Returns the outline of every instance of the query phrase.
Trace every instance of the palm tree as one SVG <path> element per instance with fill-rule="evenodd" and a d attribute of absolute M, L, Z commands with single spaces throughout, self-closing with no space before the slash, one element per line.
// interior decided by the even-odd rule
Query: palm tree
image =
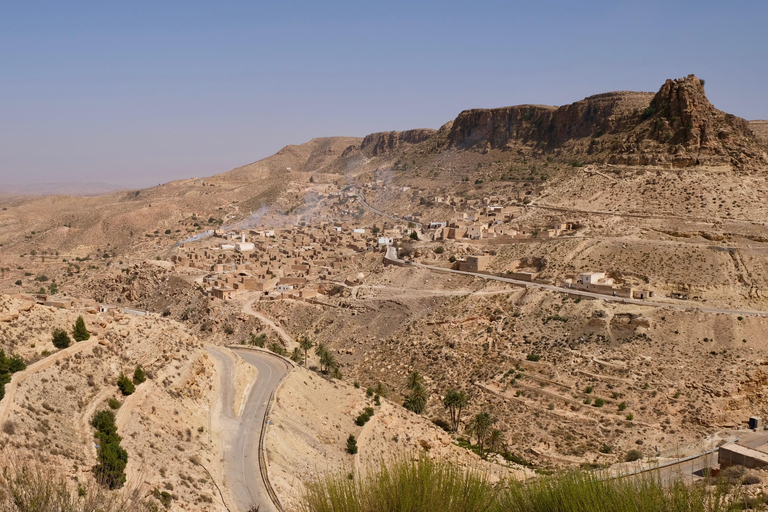
<path fill-rule="evenodd" d="M 325 369 L 325 371 L 331 370 L 333 368 L 337 366 L 337 363 L 334 356 L 326 349 L 320 356 L 321 371 L 323 371 L 323 366 Z"/>
<path fill-rule="evenodd" d="M 318 343 L 315 347 L 315 353 L 318 358 L 320 358 L 321 366 L 321 372 L 323 369 L 323 364 L 322 359 L 324 354 L 328 352 L 327 346 L 326 345 L 322 343 Z"/>
<path fill-rule="evenodd" d="M 294 362 L 299 363 L 301 362 L 302 356 L 301 350 L 297 347 L 295 347 L 290 357 Z"/>
<path fill-rule="evenodd" d="M 408 376 L 407 383 L 407 389 L 414 390 L 418 386 L 423 386 L 423 377 L 418 371 L 414 371 Z"/>
<path fill-rule="evenodd" d="M 299 338 L 299 346 L 304 352 L 304 365 L 306 368 L 307 362 L 307 352 L 312 348 L 314 344 L 309 337 L 305 335 L 301 335 Z"/>
<path fill-rule="evenodd" d="M 387 387 L 380 382 L 378 382 L 376 386 L 373 391 L 375 391 L 373 392 L 381 397 L 382 397 L 386 398 L 388 394 L 388 390 Z"/>
<path fill-rule="evenodd" d="M 405 400 L 404 407 L 420 415 L 425 410 L 427 401 L 430 393 L 418 382 Z"/>
<path fill-rule="evenodd" d="M 449 389 L 443 399 L 443 404 L 449 411 L 451 422 L 452 428 L 455 432 L 457 430 L 456 413 L 457 408 L 458 404 L 459 393 L 454 389 Z"/>
<path fill-rule="evenodd" d="M 488 437 L 487 442 L 489 451 L 499 452 L 502 448 L 504 444 L 504 437 L 502 432 L 498 429 L 493 429 Z"/>
<path fill-rule="evenodd" d="M 467 426 L 467 430 L 470 435 L 474 435 L 477 439 L 477 444 L 480 456 L 484 458 L 485 457 L 484 448 L 485 443 L 488 436 L 490 427 L 496 421 L 486 412 L 480 412 L 472 418 Z"/>
<path fill-rule="evenodd" d="M 463 409 L 467 407 L 469 399 L 467 394 L 464 390 L 458 391 L 456 410 L 456 426 L 455 430 L 457 431 L 460 424 L 460 420 L 461 414 Z"/>

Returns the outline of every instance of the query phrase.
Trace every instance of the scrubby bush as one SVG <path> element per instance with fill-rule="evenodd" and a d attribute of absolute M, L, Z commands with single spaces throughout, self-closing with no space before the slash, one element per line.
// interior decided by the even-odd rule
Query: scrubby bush
<path fill-rule="evenodd" d="M 137 366 L 134 372 L 133 377 L 133 384 L 138 385 L 146 381 L 146 375 L 141 366 Z"/>
<path fill-rule="evenodd" d="M 638 460 L 642 458 L 642 453 L 638 450 L 633 449 L 628 451 L 625 456 L 625 461 L 628 462 L 633 462 Z"/>
<path fill-rule="evenodd" d="M 347 440 L 347 447 L 346 449 L 349 454 L 353 455 L 357 453 L 358 451 L 357 443 L 355 438 L 354 435 L 350 434 Z"/>
<path fill-rule="evenodd" d="M 67 348 L 71 344 L 71 340 L 69 336 L 65 330 L 61 329 L 55 329 L 53 333 L 52 342 L 55 347 L 61 349 Z"/>
<path fill-rule="evenodd" d="M 122 394 L 126 396 L 131 394 L 135 391 L 135 387 L 132 381 L 129 379 L 121 372 L 118 378 L 117 383 L 117 387 L 121 390 Z"/>
<path fill-rule="evenodd" d="M 114 398 L 109 398 L 108 400 L 108 404 L 111 409 L 115 410 L 119 409 L 121 405 L 120 401 Z"/>

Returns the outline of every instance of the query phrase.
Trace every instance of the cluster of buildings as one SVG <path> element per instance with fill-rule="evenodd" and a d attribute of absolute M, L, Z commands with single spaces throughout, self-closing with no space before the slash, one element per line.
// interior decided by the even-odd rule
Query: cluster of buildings
<path fill-rule="evenodd" d="M 322 227 L 296 226 L 284 229 L 251 230 L 238 233 L 217 231 L 211 240 L 218 245 L 203 247 L 180 245 L 181 253 L 172 256 L 171 261 L 177 265 L 211 272 L 203 278 L 203 284 L 213 297 L 221 299 L 230 299 L 240 292 L 261 292 L 265 299 L 291 298 L 300 299 L 314 299 L 318 294 L 318 285 L 333 279 L 345 280 L 344 272 L 351 267 L 356 259 L 376 256 L 381 245 L 390 245 L 394 240 L 402 238 L 402 229 L 387 225 L 375 233 L 368 229 L 342 224 Z M 218 243 L 216 237 L 224 240 Z"/>
<path fill-rule="evenodd" d="M 614 279 L 607 277 L 605 272 L 585 272 L 577 275 L 575 282 L 571 279 L 567 279 L 564 284 L 570 288 L 619 297 L 639 299 L 646 299 L 653 296 L 653 292 L 644 288 L 629 286 L 616 286 Z"/>

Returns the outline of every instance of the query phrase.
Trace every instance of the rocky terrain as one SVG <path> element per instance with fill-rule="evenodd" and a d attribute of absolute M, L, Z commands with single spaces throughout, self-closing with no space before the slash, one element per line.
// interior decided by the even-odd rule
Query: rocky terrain
<path fill-rule="evenodd" d="M 74 481 L 85 482 L 91 478 L 91 468 L 96 462 L 96 449 L 90 422 L 95 412 L 113 407 L 107 401 L 115 400 L 118 431 L 129 457 L 126 472 L 129 485 L 138 485 L 148 496 L 156 489 L 170 494 L 180 510 L 220 510 L 221 504 L 213 482 L 203 466 L 216 467 L 219 456 L 209 427 L 208 404 L 212 399 L 213 367 L 198 340 L 181 325 L 154 315 L 132 316 L 115 313 L 100 314 L 87 311 L 68 311 L 0 297 L 0 347 L 8 354 L 18 354 L 28 362 L 28 369 L 14 375 L 13 381 L 6 386 L 6 395 L 0 403 L 1 444 L 3 456 L 40 461 L 50 468 L 61 468 Z M 70 329 L 80 313 L 93 336 L 59 351 L 51 344 L 53 328 Z M 125 397 L 116 387 L 118 374 L 131 375 L 139 364 L 150 378 Z"/>
<path fill-rule="evenodd" d="M 222 456 L 210 412 L 218 394 L 217 366 L 201 344 L 247 343 L 256 337 L 291 350 L 300 334 L 327 345 L 339 363 L 341 382 L 302 368 L 294 371 L 280 389 L 266 440 L 271 475 L 281 500 L 294 505 L 303 482 L 327 471 L 353 471 L 396 451 L 425 449 L 472 464 L 484 464 L 461 445 L 466 431 L 451 436 L 434 426 L 449 415 L 441 400 L 451 386 L 469 392 L 467 415 L 490 411 L 518 463 L 541 470 L 582 465 L 600 467 L 622 463 L 628 451 L 637 449 L 649 460 L 697 452 L 715 434 L 744 427 L 750 415 L 766 415 L 768 347 L 762 335 L 768 318 L 750 313 L 768 311 L 768 181 L 768 122 L 743 120 L 715 108 L 705 96 L 704 82 L 693 75 L 665 82 L 657 92 L 610 92 L 558 107 L 534 105 L 466 110 L 440 128 L 312 140 L 227 173 L 94 197 L 0 197 L 0 291 L 21 296 L 0 298 L 0 349 L 23 357 L 30 367 L 10 384 L 0 406 L 0 446 L 66 468 L 76 480 L 86 479 L 95 455 L 89 418 L 111 398 L 119 400 L 118 427 L 129 455 L 128 478 L 173 495 L 174 508 L 217 510 Z M 307 301 L 239 290 L 231 300 L 214 299 L 208 283 L 217 271 L 172 263 L 192 247 L 222 253 L 223 238 L 178 243 L 208 230 L 241 231 L 316 226 L 387 230 L 406 259 L 447 269 L 470 254 L 489 254 L 488 273 L 531 272 L 537 283 L 567 287 L 580 272 L 603 272 L 618 285 L 652 290 L 657 306 L 629 304 L 405 266 L 385 266 L 381 249 L 336 247 L 340 260 L 324 263 L 315 300 Z M 500 230 L 493 237 L 442 239 L 428 224 L 472 217 Z M 430 400 L 420 417 L 402 409 L 408 373 L 422 372 Z M 80 313 L 95 336 L 60 352 L 50 342 L 53 327 L 70 328 Z M 43 305 L 49 297 L 75 297 L 151 313 L 145 316 L 97 312 L 94 303 L 83 300 L 71 310 Z M 372 401 L 363 390 L 382 382 L 391 391 L 365 428 L 354 426 L 354 417 Z M 132 396 L 122 397 L 114 384 L 118 374 L 141 364 L 151 377 Z M 237 409 L 254 374 L 244 367 L 238 371 L 233 409 Z M 271 249 L 269 265 L 279 266 L 303 244 Z M 490 471 L 522 477 L 522 466 L 497 462 Z M 350 432 L 361 438 L 356 459 L 343 451 Z M 513 210 L 508 218 L 487 216 L 485 210 L 495 205 Z M 728 309 L 733 313 L 703 312 L 702 307 Z M 550 234 L 561 223 L 571 227 Z"/>

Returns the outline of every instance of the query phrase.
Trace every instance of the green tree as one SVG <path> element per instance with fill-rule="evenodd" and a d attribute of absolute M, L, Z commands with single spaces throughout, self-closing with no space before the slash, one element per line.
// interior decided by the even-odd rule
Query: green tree
<path fill-rule="evenodd" d="M 498 429 L 492 429 L 487 439 L 487 445 L 489 451 L 500 452 L 504 446 L 504 437 L 502 432 Z"/>
<path fill-rule="evenodd" d="M 373 390 L 375 394 L 380 396 L 386 398 L 388 394 L 388 390 L 387 387 L 380 382 L 379 381 Z"/>
<path fill-rule="evenodd" d="M 350 434 L 347 440 L 347 451 L 348 453 L 353 455 L 357 453 L 358 451 L 357 443 L 355 438 L 354 435 Z"/>
<path fill-rule="evenodd" d="M 480 412 L 472 418 L 467 426 L 467 430 L 470 435 L 474 435 L 476 438 L 480 456 L 484 458 L 485 456 L 484 448 L 490 433 L 491 426 L 496 422 L 487 412 Z"/>
<path fill-rule="evenodd" d="M 456 431 L 461 423 L 461 416 L 462 410 L 466 408 L 469 402 L 469 398 L 467 394 L 464 390 L 460 390 L 458 393 L 457 407 L 456 412 Z"/>
<path fill-rule="evenodd" d="M 419 238 L 418 233 L 414 230 L 413 230 L 410 235 L 410 238 L 413 240 L 419 240 Z"/>
<path fill-rule="evenodd" d="M 412 390 L 419 386 L 423 386 L 423 377 L 418 371 L 414 371 L 407 377 L 407 389 Z"/>
<path fill-rule="evenodd" d="M 0 348 L 0 400 L 2 400 L 4 396 L 5 390 L 4 388 L 6 384 L 10 383 L 12 374 L 26 369 L 26 365 L 23 359 L 17 355 L 6 357 L 4 351 Z"/>
<path fill-rule="evenodd" d="M 121 372 L 119 376 L 117 381 L 117 385 L 123 395 L 130 395 L 135 391 L 135 387 L 132 381 L 129 379 Z"/>
<path fill-rule="evenodd" d="M 73 327 L 72 335 L 76 342 L 84 341 L 90 339 L 90 333 L 86 328 L 84 320 L 82 316 L 78 316 L 78 317 Z"/>
<path fill-rule="evenodd" d="M 138 385 L 146 381 L 146 375 L 141 366 L 137 366 L 134 372 L 133 377 L 133 384 Z"/>
<path fill-rule="evenodd" d="M 301 363 L 302 359 L 303 358 L 301 349 L 298 347 L 294 347 L 294 348 L 290 356 L 290 359 L 297 363 Z"/>
<path fill-rule="evenodd" d="M 454 389 L 449 389 L 446 393 L 443 399 L 443 405 L 448 409 L 451 421 L 451 427 L 454 432 L 458 430 L 458 422 L 457 418 L 460 405 L 460 393 Z"/>
<path fill-rule="evenodd" d="M 96 413 L 91 423 L 96 430 L 95 436 L 98 440 L 99 444 L 97 455 L 97 464 L 93 469 L 96 479 L 103 485 L 111 489 L 119 488 L 125 483 L 126 477 L 124 472 L 128 458 L 127 452 L 120 445 L 121 438 L 117 433 L 114 413 L 108 410 L 104 410 Z"/>
<path fill-rule="evenodd" d="M 318 357 L 320 359 L 321 371 L 325 370 L 324 369 L 325 362 L 330 354 L 325 344 L 319 342 L 315 347 L 315 353 Z"/>
<path fill-rule="evenodd" d="M 419 382 L 411 390 L 404 403 L 404 407 L 417 414 L 423 413 L 426 407 L 429 395 L 428 391 Z"/>
<path fill-rule="evenodd" d="M 257 337 L 254 333 L 250 333 L 250 344 L 257 347 L 264 348 L 266 340 L 266 335 L 262 334 L 258 336 Z"/>
<path fill-rule="evenodd" d="M 337 367 L 337 363 L 335 357 L 327 350 L 325 350 L 320 357 L 321 371 L 323 371 L 324 366 L 326 372 L 332 370 Z"/>
<path fill-rule="evenodd" d="M 55 329 L 53 332 L 53 337 L 52 342 L 55 347 L 61 349 L 67 348 L 71 344 L 71 340 L 69 336 L 65 330 L 61 329 Z"/>
<path fill-rule="evenodd" d="M 298 340 L 299 342 L 299 346 L 304 352 L 304 365 L 306 368 L 307 360 L 307 352 L 313 347 L 314 343 L 309 337 L 305 335 L 301 335 Z"/>

